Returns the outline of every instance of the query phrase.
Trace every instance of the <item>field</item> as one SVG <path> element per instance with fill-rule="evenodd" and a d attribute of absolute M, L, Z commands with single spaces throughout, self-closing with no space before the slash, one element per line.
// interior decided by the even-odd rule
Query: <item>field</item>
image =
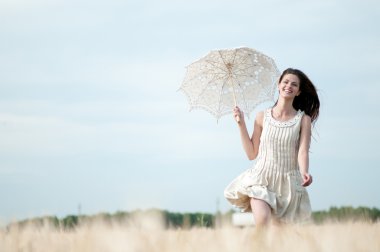
<path fill-rule="evenodd" d="M 137 224 L 128 223 L 122 224 L 108 224 L 100 222 L 91 224 L 81 225 L 72 230 L 61 230 L 44 225 L 39 227 L 32 226 L 21 228 L 13 227 L 0 231 L 0 252 L 69 252 L 74 251 L 87 252 L 125 252 L 166 251 L 170 252 L 203 251 L 211 252 L 234 251 L 242 252 L 247 251 L 329 251 L 333 252 L 340 251 L 380 251 L 380 223 L 353 222 L 349 223 L 331 223 L 319 225 L 291 226 L 274 226 L 260 232 L 252 227 L 248 228 L 224 227 L 215 229 L 207 228 L 175 229 L 164 229 L 160 223 L 150 220 Z"/>

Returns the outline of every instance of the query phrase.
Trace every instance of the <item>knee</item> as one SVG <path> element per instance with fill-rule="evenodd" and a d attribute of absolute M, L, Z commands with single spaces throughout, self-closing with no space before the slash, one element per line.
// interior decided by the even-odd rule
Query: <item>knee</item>
<path fill-rule="evenodd" d="M 267 226 L 269 224 L 271 217 L 271 215 L 266 213 L 256 213 L 254 214 L 255 224 L 257 226 Z"/>
<path fill-rule="evenodd" d="M 252 212 L 253 212 L 255 222 L 256 226 L 266 226 L 270 221 L 272 216 L 271 215 L 271 210 L 268 204 L 265 202 L 261 200 L 257 200 L 252 198 L 251 201 Z"/>

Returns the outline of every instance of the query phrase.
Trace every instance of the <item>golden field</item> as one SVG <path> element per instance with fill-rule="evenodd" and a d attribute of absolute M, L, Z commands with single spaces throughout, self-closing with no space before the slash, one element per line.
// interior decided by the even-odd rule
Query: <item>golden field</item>
<path fill-rule="evenodd" d="M 380 251 L 380 223 L 353 222 L 349 223 L 332 223 L 317 225 L 313 224 L 301 226 L 272 226 L 265 230 L 259 231 L 252 227 L 245 228 L 229 227 L 223 227 L 215 229 L 200 228 L 184 229 L 165 229 L 159 222 L 148 219 L 139 223 L 112 224 L 101 222 L 81 225 L 72 230 L 61 230 L 44 225 L 39 227 L 31 226 L 22 228 L 12 227 L 0 231 L 0 252 L 7 252 L 80 252 L 106 252 L 110 251 L 123 252 L 168 251 L 172 252 L 201 251 L 213 252 L 232 251 L 274 251 L 329 251 L 333 252 L 342 251 L 346 252 L 353 251 Z"/>

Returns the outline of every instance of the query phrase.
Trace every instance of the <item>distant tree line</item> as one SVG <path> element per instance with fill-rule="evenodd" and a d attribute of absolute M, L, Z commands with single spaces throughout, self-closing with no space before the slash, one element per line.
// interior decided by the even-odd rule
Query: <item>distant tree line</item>
<path fill-rule="evenodd" d="M 343 207 L 332 207 L 326 211 L 315 211 L 312 216 L 315 223 L 323 223 L 327 221 L 347 222 L 348 221 L 360 221 L 375 222 L 380 221 L 380 210 L 376 208 L 360 207 L 355 208 L 350 206 Z"/>
<path fill-rule="evenodd" d="M 97 222 L 113 225 L 127 225 L 137 227 L 141 226 L 144 221 L 146 226 L 158 224 L 162 227 L 167 228 L 181 228 L 204 227 L 208 228 L 215 227 L 219 219 L 230 220 L 233 211 L 230 211 L 224 214 L 219 213 L 215 214 L 197 212 L 195 213 L 185 213 L 171 212 L 166 210 L 152 209 L 147 210 L 136 210 L 131 212 L 119 211 L 112 214 L 108 213 L 101 213 L 94 215 L 69 215 L 60 219 L 55 216 L 47 216 L 28 219 L 12 223 L 8 225 L 8 228 L 16 226 L 20 228 L 30 225 L 38 227 L 47 226 L 67 230 L 72 229 L 82 224 L 86 225 Z"/>
<path fill-rule="evenodd" d="M 112 225 L 130 225 L 137 227 L 141 226 L 142 221 L 148 222 L 148 226 L 156 221 L 164 228 L 184 228 L 201 227 L 210 228 L 217 227 L 223 224 L 231 224 L 232 215 L 235 211 L 231 210 L 223 214 L 219 212 L 215 214 L 195 212 L 197 213 L 186 213 L 170 212 L 165 210 L 153 209 L 148 210 L 136 210 L 131 212 L 119 211 L 112 214 L 108 213 L 101 213 L 94 215 L 69 215 L 60 219 L 55 216 L 47 216 L 24 220 L 9 224 L 8 228 L 16 226 L 21 228 L 27 225 L 40 226 L 49 226 L 54 228 L 68 230 L 73 229 L 79 225 L 93 223 L 97 221 Z M 319 224 L 328 221 L 335 221 L 339 222 L 352 221 L 360 221 L 375 222 L 380 221 L 380 210 L 376 208 L 360 207 L 355 208 L 349 207 L 332 207 L 326 211 L 317 211 L 313 212 L 312 217 L 315 223 Z"/>

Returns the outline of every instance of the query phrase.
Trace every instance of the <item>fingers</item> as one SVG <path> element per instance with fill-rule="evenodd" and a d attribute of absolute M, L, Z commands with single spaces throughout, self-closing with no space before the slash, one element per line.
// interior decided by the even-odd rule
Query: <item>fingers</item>
<path fill-rule="evenodd" d="M 233 115 L 236 121 L 236 122 L 240 123 L 242 119 L 244 116 L 243 112 L 242 112 L 238 106 L 236 106 L 233 110 Z"/>
<path fill-rule="evenodd" d="M 310 181 L 310 177 L 309 174 L 303 174 L 302 178 L 303 180 L 302 186 L 308 186 Z"/>
<path fill-rule="evenodd" d="M 313 181 L 313 178 L 309 175 L 305 181 L 304 182 L 305 186 L 304 184 L 305 187 L 310 185 Z"/>
<path fill-rule="evenodd" d="M 243 114 L 243 113 L 237 105 L 233 110 L 234 116 L 234 117 L 238 116 L 242 116 Z"/>
<path fill-rule="evenodd" d="M 306 187 L 310 185 L 311 184 L 313 180 L 311 175 L 309 174 L 304 174 L 303 177 L 303 181 L 302 186 Z"/>

